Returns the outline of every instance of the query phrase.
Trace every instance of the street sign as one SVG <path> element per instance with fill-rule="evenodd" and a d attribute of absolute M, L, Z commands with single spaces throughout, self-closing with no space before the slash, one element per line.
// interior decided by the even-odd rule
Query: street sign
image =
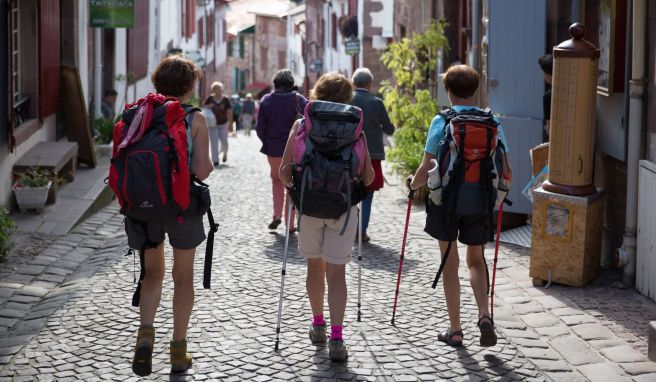
<path fill-rule="evenodd" d="M 359 54 L 360 50 L 360 40 L 356 38 L 353 38 L 345 41 L 345 54 L 353 56 Z"/>
<path fill-rule="evenodd" d="M 135 0 L 89 0 L 90 4 L 90 27 L 101 28 L 130 28 L 134 26 L 134 6 Z"/>
<path fill-rule="evenodd" d="M 311 72 L 317 73 L 322 71 L 323 69 L 323 60 L 321 59 L 315 59 L 310 62 L 309 68 Z"/>

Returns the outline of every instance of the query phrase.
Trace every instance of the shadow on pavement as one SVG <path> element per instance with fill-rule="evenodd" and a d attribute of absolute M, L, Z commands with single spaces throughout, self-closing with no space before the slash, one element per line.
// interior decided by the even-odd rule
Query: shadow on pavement
<path fill-rule="evenodd" d="M 370 243 L 363 243 L 363 265 L 365 268 L 377 270 L 383 270 L 392 273 L 397 273 L 400 260 L 400 251 L 396 248 L 388 248 Z M 420 265 L 421 261 L 409 257 L 406 249 L 403 265 L 403 271 L 411 270 L 416 268 Z M 354 250 L 354 260 L 357 260 L 357 252 Z"/>

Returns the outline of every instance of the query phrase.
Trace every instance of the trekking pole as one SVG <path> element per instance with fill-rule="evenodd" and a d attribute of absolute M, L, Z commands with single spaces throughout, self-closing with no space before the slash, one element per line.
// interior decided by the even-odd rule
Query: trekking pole
<path fill-rule="evenodd" d="M 361 322 L 361 289 L 362 267 L 362 218 L 363 214 L 362 207 L 362 202 L 359 208 L 358 233 L 358 301 L 357 305 L 358 307 L 357 322 Z"/>
<path fill-rule="evenodd" d="M 286 219 L 286 229 L 284 249 L 282 270 L 281 272 L 280 295 L 279 299 L 277 320 L 276 333 L 276 337 L 274 349 L 277 352 L 279 348 L 279 339 L 280 331 L 284 289 L 286 269 L 286 265 L 288 249 L 290 230 L 290 222 L 292 205 L 291 200 L 287 197 L 287 203 L 288 205 Z"/>
<path fill-rule="evenodd" d="M 501 226 L 503 210 L 503 201 L 499 207 L 497 223 L 497 229 L 495 247 L 495 251 L 493 263 L 493 270 L 491 287 L 490 294 L 490 318 L 493 319 L 494 311 L 494 295 L 495 279 L 497 266 L 499 246 L 500 238 Z"/>
<path fill-rule="evenodd" d="M 395 315 L 397 304 L 400 286 L 401 275 L 405 252 L 405 249 L 409 224 L 410 212 L 411 212 L 412 202 L 414 196 L 415 190 L 410 189 L 408 196 L 408 202 L 407 209 L 405 226 L 399 265 L 397 278 L 397 282 L 394 301 L 392 318 L 390 323 L 394 326 Z"/>

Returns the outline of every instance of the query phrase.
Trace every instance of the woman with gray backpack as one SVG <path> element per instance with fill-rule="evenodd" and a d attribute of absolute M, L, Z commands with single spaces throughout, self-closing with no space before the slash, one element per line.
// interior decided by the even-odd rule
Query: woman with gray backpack
<path fill-rule="evenodd" d="M 324 310 L 325 279 L 328 285 L 328 303 L 330 310 L 331 333 L 329 343 L 329 356 L 332 361 L 345 361 L 348 356 L 342 333 L 343 321 L 347 298 L 345 267 L 350 260 L 358 222 L 358 210 L 356 206 L 366 195 L 366 186 L 372 182 L 375 176 L 362 128 L 362 110 L 349 104 L 353 90 L 350 81 L 340 73 L 332 72 L 324 75 L 319 79 L 311 93 L 311 101 L 304 110 L 303 118 L 295 122 L 289 135 L 280 167 L 280 178 L 289 191 L 299 215 L 299 253 L 307 259 L 306 287 L 313 315 L 308 335 L 313 344 L 327 343 Z"/>

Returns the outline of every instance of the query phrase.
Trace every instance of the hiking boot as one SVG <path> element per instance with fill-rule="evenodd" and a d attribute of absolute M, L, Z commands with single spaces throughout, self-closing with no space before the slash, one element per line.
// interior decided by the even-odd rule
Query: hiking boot
<path fill-rule="evenodd" d="M 343 340 L 335 340 L 331 339 L 329 342 L 329 357 L 331 361 L 338 362 L 343 362 L 347 360 L 348 356 L 348 352 Z"/>
<path fill-rule="evenodd" d="M 179 341 L 170 341 L 170 352 L 171 372 L 176 373 L 184 372 L 190 368 L 192 364 L 192 357 L 187 351 L 187 343 L 186 339 Z"/>
<path fill-rule="evenodd" d="M 282 220 L 280 218 L 276 217 L 274 217 L 272 221 L 269 225 L 268 228 L 271 230 L 275 230 L 282 222 Z"/>
<path fill-rule="evenodd" d="M 135 348 L 135 352 L 132 365 L 132 369 L 135 374 L 139 376 L 146 376 L 152 373 L 152 355 L 155 337 L 155 331 L 152 325 L 141 325 L 138 331 L 137 339 Z"/>
<path fill-rule="evenodd" d="M 324 325 L 311 325 L 309 331 L 309 336 L 313 344 L 324 344 L 327 342 L 326 331 L 326 324 L 322 324 Z"/>
<path fill-rule="evenodd" d="M 213 163 L 214 168 L 215 167 L 219 167 L 219 163 L 220 162 L 216 161 L 214 162 Z"/>

